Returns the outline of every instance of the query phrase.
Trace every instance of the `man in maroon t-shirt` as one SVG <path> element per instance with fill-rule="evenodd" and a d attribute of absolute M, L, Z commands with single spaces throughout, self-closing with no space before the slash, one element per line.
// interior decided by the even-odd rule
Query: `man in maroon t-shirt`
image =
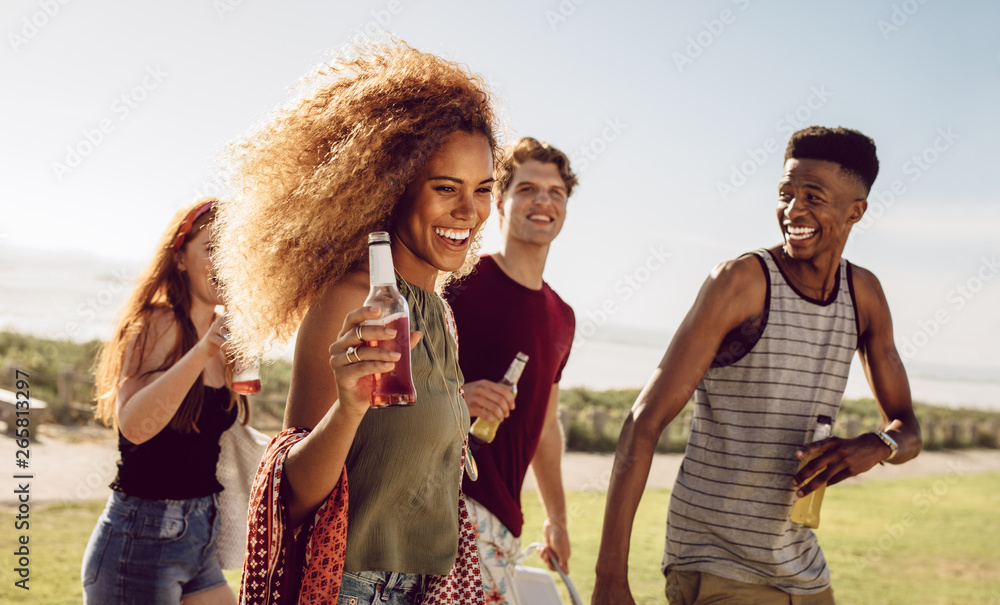
<path fill-rule="evenodd" d="M 569 196 L 577 180 L 564 153 L 547 144 L 525 136 L 506 152 L 495 183 L 496 204 L 503 240 L 500 252 L 484 255 L 473 274 L 447 290 L 446 297 L 454 310 L 459 336 L 460 364 L 466 380 L 465 396 L 472 416 L 502 421 L 492 443 L 475 442 L 471 446 L 480 473 L 477 482 L 465 478 L 463 487 L 475 520 L 485 590 L 488 603 L 520 604 L 513 585 L 513 570 L 523 523 L 520 494 L 527 467 L 532 467 L 545 513 L 543 558 L 553 553 L 567 572 L 570 549 L 561 472 L 562 437 L 558 421 L 558 384 L 572 344 L 575 327 L 574 312 L 542 279 L 549 246 L 562 228 Z M 518 384 L 516 400 L 508 387 L 499 383 L 518 351 L 530 356 Z"/>

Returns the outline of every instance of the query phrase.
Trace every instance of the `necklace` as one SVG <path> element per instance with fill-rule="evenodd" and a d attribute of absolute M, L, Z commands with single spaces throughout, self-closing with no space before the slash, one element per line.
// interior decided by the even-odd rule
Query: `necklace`
<path fill-rule="evenodd" d="M 423 314 L 416 308 L 413 317 L 420 322 L 414 327 L 424 335 L 421 343 L 426 342 L 426 348 L 433 364 L 437 370 L 445 390 L 448 395 L 449 406 L 452 412 L 462 443 L 462 466 L 472 482 L 478 479 L 478 468 L 469 447 L 469 441 L 467 432 L 462 430 L 459 414 L 460 403 L 457 398 L 453 398 L 444 373 L 443 363 L 438 360 L 434 347 L 430 344 L 429 331 L 423 330 Z M 405 286 L 410 299 L 417 301 L 409 283 L 396 271 L 396 276 L 401 284 Z M 457 383 L 458 371 L 457 349 L 454 361 L 455 378 Z"/>

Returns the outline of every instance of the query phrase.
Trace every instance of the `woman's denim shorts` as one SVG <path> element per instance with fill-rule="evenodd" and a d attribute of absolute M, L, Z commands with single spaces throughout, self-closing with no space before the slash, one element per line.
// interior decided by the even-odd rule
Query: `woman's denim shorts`
<path fill-rule="evenodd" d="M 211 589 L 226 583 L 215 553 L 215 543 L 219 529 L 216 496 L 212 496 L 183 500 L 152 500 L 131 496 L 115 491 L 111 495 L 87 545 L 81 571 L 85 604 L 135 603 L 145 605 L 176 604 L 184 597 Z"/>
<path fill-rule="evenodd" d="M 392 572 L 364 571 L 362 572 L 343 572 L 339 596 L 336 605 L 414 605 L 420 603 L 426 588 L 427 576 L 416 574 L 408 574 Z"/>

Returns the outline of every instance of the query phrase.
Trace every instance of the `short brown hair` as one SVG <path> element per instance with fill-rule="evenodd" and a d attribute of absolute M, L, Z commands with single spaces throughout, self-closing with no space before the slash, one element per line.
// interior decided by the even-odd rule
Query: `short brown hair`
<path fill-rule="evenodd" d="M 543 163 L 552 163 L 556 165 L 565 184 L 568 199 L 578 181 L 576 174 L 572 172 L 569 158 L 563 152 L 547 143 L 539 141 L 530 137 L 523 137 L 506 149 L 497 169 L 495 189 L 498 197 L 502 198 L 506 192 L 510 188 L 515 168 L 529 160 L 533 160 Z"/>

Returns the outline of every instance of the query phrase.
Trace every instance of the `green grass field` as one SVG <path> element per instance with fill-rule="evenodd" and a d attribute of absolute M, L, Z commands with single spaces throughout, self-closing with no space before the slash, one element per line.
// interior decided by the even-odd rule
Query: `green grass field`
<path fill-rule="evenodd" d="M 832 569 L 836 598 L 843 605 L 1000 605 L 1000 517 L 1000 474 L 954 475 L 838 486 L 827 490 L 819 536 Z M 0 537 L 0 603 L 80 604 L 79 568 L 84 547 L 104 503 L 40 506 L 30 511 L 30 591 L 15 587 L 17 536 L 24 532 L 14 529 L 14 508 L 0 509 L 0 522 L 5 529 Z M 665 603 L 659 566 L 663 548 L 668 489 L 646 492 L 637 516 L 630 558 L 630 581 L 637 603 Z M 568 494 L 572 540 L 571 577 L 587 603 L 593 587 L 595 563 L 605 505 L 604 492 L 575 492 Z M 525 544 L 540 539 L 541 511 L 536 498 L 530 493 L 525 495 Z M 239 572 L 226 573 L 235 586 Z M 542 566 L 535 556 L 527 563 Z"/>

